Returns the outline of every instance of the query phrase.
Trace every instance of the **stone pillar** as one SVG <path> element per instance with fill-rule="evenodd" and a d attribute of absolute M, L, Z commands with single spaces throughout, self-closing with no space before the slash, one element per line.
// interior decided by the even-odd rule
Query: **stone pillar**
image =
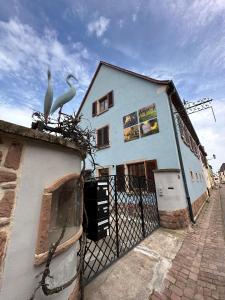
<path fill-rule="evenodd" d="M 183 184 L 181 173 L 179 169 L 160 169 L 154 171 L 155 182 L 160 220 L 160 225 L 167 228 L 174 229 L 178 229 L 187 227 L 189 223 L 189 216 L 187 208 L 187 204 Z"/>
<path fill-rule="evenodd" d="M 19 175 L 22 151 L 23 147 L 22 143 L 15 141 L 14 139 L 10 139 L 2 135 L 0 138 L 0 272 L 4 271 L 3 270 L 4 262 L 7 246 L 7 242 L 9 238 L 10 234 L 10 224 L 13 215 L 15 203 L 15 192 L 17 185 Z"/>
<path fill-rule="evenodd" d="M 81 162 L 85 155 L 80 149 L 78 145 L 62 138 L 6 122 L 0 120 L 0 269 L 0 299 L 8 300 L 15 299 L 29 299 L 40 281 L 39 274 L 43 271 L 48 253 L 50 238 L 49 221 L 54 221 L 51 225 L 51 235 L 60 224 L 55 221 L 60 214 L 51 214 L 54 210 L 59 211 L 59 207 L 64 208 L 67 203 L 58 193 L 54 193 L 54 205 L 50 205 L 45 210 L 48 223 L 44 227 L 43 214 L 43 200 L 46 193 L 50 194 L 49 187 L 54 191 L 61 187 L 60 182 L 66 179 L 80 178 Z M 72 231 L 70 226 L 62 241 L 57 248 L 50 267 L 53 278 L 49 283 L 50 288 L 56 287 L 67 282 L 76 274 L 77 262 L 77 252 L 76 243 L 82 232 L 81 219 L 78 225 L 75 221 L 79 219 L 76 217 L 72 226 L 76 231 Z M 56 300 L 78 300 L 79 294 L 79 279 L 59 293 L 52 296 Z M 44 233 L 48 243 L 47 248 L 37 253 L 37 244 Z M 73 190 L 79 191 L 79 196 L 72 198 L 76 201 L 82 201 L 82 181 L 78 180 L 81 188 L 77 188 L 78 183 Z M 35 298 L 44 300 L 49 298 L 39 289 Z M 82 210 L 82 203 L 79 202 L 77 212 Z M 58 240 L 57 232 L 54 241 Z"/>

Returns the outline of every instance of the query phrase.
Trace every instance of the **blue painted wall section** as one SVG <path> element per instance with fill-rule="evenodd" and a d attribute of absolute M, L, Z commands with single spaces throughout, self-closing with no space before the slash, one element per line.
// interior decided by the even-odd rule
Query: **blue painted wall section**
<path fill-rule="evenodd" d="M 203 174 L 203 169 L 201 160 L 196 157 L 196 156 L 187 145 L 186 145 L 181 137 L 179 127 L 176 120 L 177 129 L 179 140 L 182 155 L 186 178 L 189 192 L 190 196 L 191 202 L 193 202 L 199 197 L 206 191 L 207 191 L 207 187 Z M 192 179 L 191 175 L 191 171 L 193 174 L 194 179 Z M 196 172 L 198 175 L 198 181 L 196 177 L 196 176 Z M 173 110 L 175 111 L 175 109 L 173 106 Z"/>
<path fill-rule="evenodd" d="M 138 160 L 149 160 L 156 159 L 158 164 L 158 168 L 162 169 L 167 168 L 179 168 L 179 164 L 175 140 L 169 108 L 168 97 L 165 90 L 166 86 L 155 84 L 108 67 L 103 65 L 100 70 L 95 80 L 81 111 L 81 113 L 87 120 L 82 122 L 82 126 L 88 126 L 90 122 L 93 129 L 97 129 L 109 124 L 109 131 L 110 147 L 105 149 L 99 150 L 96 157 L 96 162 L 103 166 L 117 165 Z M 128 114 L 138 110 L 155 102 L 159 128 L 159 133 L 140 138 L 129 142 L 124 142 L 123 129 L 123 117 Z M 114 106 L 107 111 L 96 117 L 92 117 L 92 103 L 111 91 L 112 89 L 114 93 Z M 87 160 L 87 169 L 90 165 Z M 115 167 L 113 172 L 115 174 Z"/>

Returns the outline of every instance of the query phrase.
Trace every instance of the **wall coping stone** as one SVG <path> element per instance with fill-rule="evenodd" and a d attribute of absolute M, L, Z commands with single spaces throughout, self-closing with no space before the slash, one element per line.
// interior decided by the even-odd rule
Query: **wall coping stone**
<path fill-rule="evenodd" d="M 53 144 L 57 144 L 71 149 L 74 150 L 79 153 L 79 155 L 83 158 L 85 158 L 86 154 L 83 150 L 82 151 L 76 143 L 67 140 L 62 137 L 58 137 L 52 134 L 45 133 L 43 132 L 19 125 L 1 120 L 0 121 L 0 133 L 12 134 L 15 135 L 36 140 L 47 142 Z"/>

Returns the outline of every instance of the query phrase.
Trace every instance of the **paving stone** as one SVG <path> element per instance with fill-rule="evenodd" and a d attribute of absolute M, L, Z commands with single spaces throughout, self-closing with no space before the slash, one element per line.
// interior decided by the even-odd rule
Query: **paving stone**
<path fill-rule="evenodd" d="M 187 286 L 184 290 L 184 295 L 192 299 L 193 299 L 194 294 L 194 290 L 188 287 Z"/>
<path fill-rule="evenodd" d="M 195 225 L 191 228 L 186 236 L 180 249 L 175 258 L 169 271 L 169 279 L 170 284 L 167 283 L 166 288 L 162 289 L 161 294 L 167 297 L 167 299 L 212 300 L 212 299 L 221 300 L 225 300 L 225 247 L 224 222 L 223 218 L 225 218 L 225 187 L 223 187 L 219 190 L 214 190 L 211 194 L 210 200 L 204 207 Z M 221 211 L 221 203 L 224 210 L 224 212 Z M 218 196 L 220 192 L 221 197 Z"/>

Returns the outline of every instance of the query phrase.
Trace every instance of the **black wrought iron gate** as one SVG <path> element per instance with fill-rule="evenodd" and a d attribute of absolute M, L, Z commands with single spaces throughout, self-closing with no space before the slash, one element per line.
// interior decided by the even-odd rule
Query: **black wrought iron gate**
<path fill-rule="evenodd" d="M 146 237 L 159 227 L 159 220 L 156 195 L 155 190 L 155 184 L 141 177 L 127 176 L 109 176 L 103 178 L 108 181 L 109 189 L 109 208 L 110 218 L 109 216 L 110 226 L 107 236 L 96 242 L 89 240 L 87 240 L 86 252 L 84 260 L 84 282 L 87 283 L 116 260 L 125 254 Z"/>

